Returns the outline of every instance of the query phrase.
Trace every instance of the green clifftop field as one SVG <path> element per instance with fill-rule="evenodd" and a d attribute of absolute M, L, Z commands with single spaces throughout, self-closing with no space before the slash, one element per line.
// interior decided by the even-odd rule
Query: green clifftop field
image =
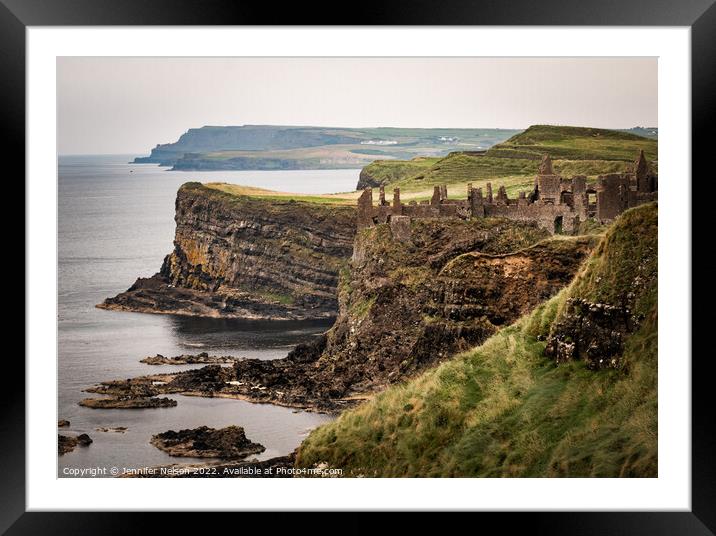
<path fill-rule="evenodd" d="M 377 186 L 383 184 L 401 188 L 401 192 L 417 193 L 428 199 L 433 185 L 444 184 L 451 186 L 451 196 L 464 197 L 467 184 L 471 183 L 476 187 L 484 187 L 487 181 L 493 182 L 493 186 L 505 185 L 510 196 L 515 196 L 519 190 L 530 190 L 542 156 L 548 154 L 552 155 L 555 172 L 564 176 L 584 175 L 593 180 L 597 175 L 627 171 L 642 149 L 655 170 L 657 158 L 657 140 L 622 131 L 577 127 L 535 125 L 501 143 L 496 144 L 485 152 L 454 152 L 443 158 L 417 158 L 409 161 L 391 160 L 377 160 L 362 169 L 358 189 Z"/>
<path fill-rule="evenodd" d="M 657 477 L 657 205 L 649 204 L 624 212 L 607 231 L 570 286 L 510 326 L 499 331 L 479 347 L 459 355 L 412 380 L 391 387 L 353 410 L 346 411 L 335 421 L 313 431 L 300 447 L 296 464 L 307 467 L 321 463 L 346 469 L 346 476 L 550 477 L 554 476 Z M 610 331 L 610 347 L 604 347 L 604 330 Z M 604 363 L 596 355 L 612 352 Z"/>

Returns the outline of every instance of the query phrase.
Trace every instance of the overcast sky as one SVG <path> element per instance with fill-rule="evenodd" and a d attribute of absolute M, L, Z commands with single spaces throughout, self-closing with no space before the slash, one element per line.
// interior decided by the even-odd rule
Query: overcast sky
<path fill-rule="evenodd" d="M 230 58 L 92 58 L 74 57 L 57 59 L 58 147 L 59 154 L 147 154 L 155 144 L 173 142 L 189 128 L 207 125 L 267 124 L 360 127 L 442 127 L 525 128 L 532 124 L 554 124 L 611 128 L 657 125 L 657 58 Z"/>

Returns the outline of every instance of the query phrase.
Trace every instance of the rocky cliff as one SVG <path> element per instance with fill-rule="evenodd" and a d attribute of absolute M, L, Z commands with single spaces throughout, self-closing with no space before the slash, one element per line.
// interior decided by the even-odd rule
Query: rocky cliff
<path fill-rule="evenodd" d="M 339 267 L 351 256 L 355 222 L 355 207 L 277 198 L 267 199 L 229 194 L 197 183 L 187 183 L 179 189 L 176 200 L 176 231 L 173 252 L 166 257 L 159 273 L 150 278 L 140 278 L 125 292 L 104 301 L 99 307 L 133 311 L 221 317 L 288 319 L 327 318 L 337 313 L 337 288 Z"/>
<path fill-rule="evenodd" d="M 417 220 L 407 225 L 398 221 L 362 230 L 356 235 L 352 260 L 341 267 L 337 293 L 340 309 L 336 323 L 327 333 L 308 344 L 298 345 L 286 358 L 268 361 L 255 359 L 238 360 L 231 368 L 213 365 L 176 374 L 157 387 L 150 376 L 108 385 L 94 392 L 116 395 L 131 394 L 138 384 L 151 395 L 182 393 L 240 398 L 295 407 L 339 410 L 389 385 L 412 376 L 486 340 L 502 326 L 518 318 L 568 284 L 595 243 L 594 237 L 552 237 L 536 225 L 495 218 L 482 218 L 469 221 L 454 219 Z M 172 254 L 165 264 L 166 277 L 181 285 L 210 290 L 218 279 L 210 263 L 199 272 L 184 272 L 181 267 L 197 266 L 204 257 L 185 246 L 179 249 L 194 261 Z M 183 244 L 181 226 L 177 229 L 178 243 Z M 195 231 L 199 226 L 195 223 L 189 227 Z"/>
<path fill-rule="evenodd" d="M 364 230 L 357 235 L 351 265 L 341 274 L 339 318 L 327 335 L 326 346 L 321 359 L 327 363 L 333 375 L 345 379 L 347 388 L 352 391 L 373 390 L 379 386 L 402 379 L 446 358 L 483 342 L 503 325 L 511 323 L 568 284 L 596 242 L 592 236 L 549 238 L 549 234 L 531 224 L 489 218 L 470 220 L 417 220 L 412 222 L 407 233 L 396 222 Z"/>

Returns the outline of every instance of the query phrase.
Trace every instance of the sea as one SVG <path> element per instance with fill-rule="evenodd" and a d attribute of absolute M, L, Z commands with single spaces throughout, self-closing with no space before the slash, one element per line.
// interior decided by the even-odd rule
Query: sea
<path fill-rule="evenodd" d="M 237 400 L 170 395 L 179 402 L 173 408 L 109 410 L 84 408 L 77 402 L 92 395 L 82 391 L 102 381 L 188 369 L 201 365 L 153 366 L 140 363 L 141 358 L 158 354 L 169 356 L 198 352 L 262 359 L 282 359 L 297 343 L 306 342 L 331 327 L 328 321 L 287 322 L 247 321 L 110 311 L 95 308 L 96 304 L 127 289 L 139 276 L 148 277 L 159 271 L 164 256 L 173 249 L 175 195 L 180 185 L 189 181 L 231 183 L 308 194 L 354 191 L 360 170 L 220 171 L 173 171 L 155 164 L 131 164 L 135 155 L 60 156 L 58 160 L 58 419 L 70 420 L 70 427 L 57 430 L 68 435 L 87 433 L 94 442 L 58 458 L 58 478 L 86 475 L 110 476 L 110 468 L 120 470 L 175 463 L 189 463 L 207 460 L 171 457 L 150 444 L 151 436 L 160 432 L 199 427 L 243 426 L 248 438 L 267 447 L 257 459 L 266 459 L 292 452 L 312 429 L 330 420 L 331 416 L 265 404 L 256 404 Z M 97 429 L 125 427 L 125 432 L 104 432 Z M 83 470 L 106 467 L 107 473 Z"/>

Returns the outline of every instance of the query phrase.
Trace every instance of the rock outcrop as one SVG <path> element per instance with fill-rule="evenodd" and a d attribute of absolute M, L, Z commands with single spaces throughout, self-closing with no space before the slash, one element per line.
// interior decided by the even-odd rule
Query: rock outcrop
<path fill-rule="evenodd" d="M 233 459 L 244 458 L 253 454 L 259 454 L 265 450 L 264 446 L 250 441 L 246 436 L 243 427 L 233 426 L 217 429 L 202 426 L 194 429 L 186 429 L 178 431 L 170 430 L 153 436 L 150 443 L 171 456 L 184 457 Z"/>
<path fill-rule="evenodd" d="M 111 381 L 86 389 L 86 392 L 101 394 L 103 398 L 87 398 L 80 401 L 78 405 L 95 409 L 141 409 L 171 407 L 177 406 L 177 401 L 169 398 L 159 398 L 155 396 L 161 392 L 174 392 L 172 391 L 160 391 L 158 387 L 165 384 L 172 377 L 162 376 L 153 376 L 134 379 Z"/>
<path fill-rule="evenodd" d="M 183 354 L 179 356 L 170 357 L 166 357 L 160 354 L 143 358 L 139 362 L 150 365 L 174 365 L 197 364 L 227 364 L 232 363 L 239 358 L 231 356 L 212 356 L 205 352 L 197 354 Z"/>
<path fill-rule="evenodd" d="M 382 185 L 382 181 L 377 178 L 372 176 L 369 169 L 367 169 L 371 166 L 367 166 L 362 168 L 359 176 L 359 180 L 356 187 L 356 190 L 362 190 L 366 188 L 376 188 Z"/>
<path fill-rule="evenodd" d="M 81 434 L 77 436 L 69 436 L 58 434 L 58 454 L 61 455 L 71 452 L 78 446 L 89 446 L 93 441 L 88 434 Z"/>
<path fill-rule="evenodd" d="M 88 398 L 81 400 L 78 404 L 81 406 L 96 409 L 143 409 L 169 407 L 173 407 L 177 406 L 177 401 L 169 398 L 145 397 L 140 397 L 118 396 L 120 397 L 98 398 Z"/>
<path fill-rule="evenodd" d="M 656 204 L 652 203 L 625 212 L 607 234 L 584 271 L 580 273 L 569 289 L 569 295 L 560 309 L 548 337 L 545 353 L 559 362 L 582 360 L 592 369 L 621 367 L 625 341 L 632 334 L 636 332 L 647 317 L 655 314 L 657 298 L 658 256 L 658 213 Z"/>
<path fill-rule="evenodd" d="M 173 252 L 166 257 L 159 273 L 150 278 L 140 278 L 127 291 L 105 300 L 98 308 L 211 317 L 302 320 L 334 317 L 337 311 L 336 291 L 339 267 L 351 256 L 355 225 L 355 207 L 278 199 L 266 200 L 254 197 L 233 195 L 196 183 L 187 183 L 179 189 L 176 201 L 176 231 Z"/>

